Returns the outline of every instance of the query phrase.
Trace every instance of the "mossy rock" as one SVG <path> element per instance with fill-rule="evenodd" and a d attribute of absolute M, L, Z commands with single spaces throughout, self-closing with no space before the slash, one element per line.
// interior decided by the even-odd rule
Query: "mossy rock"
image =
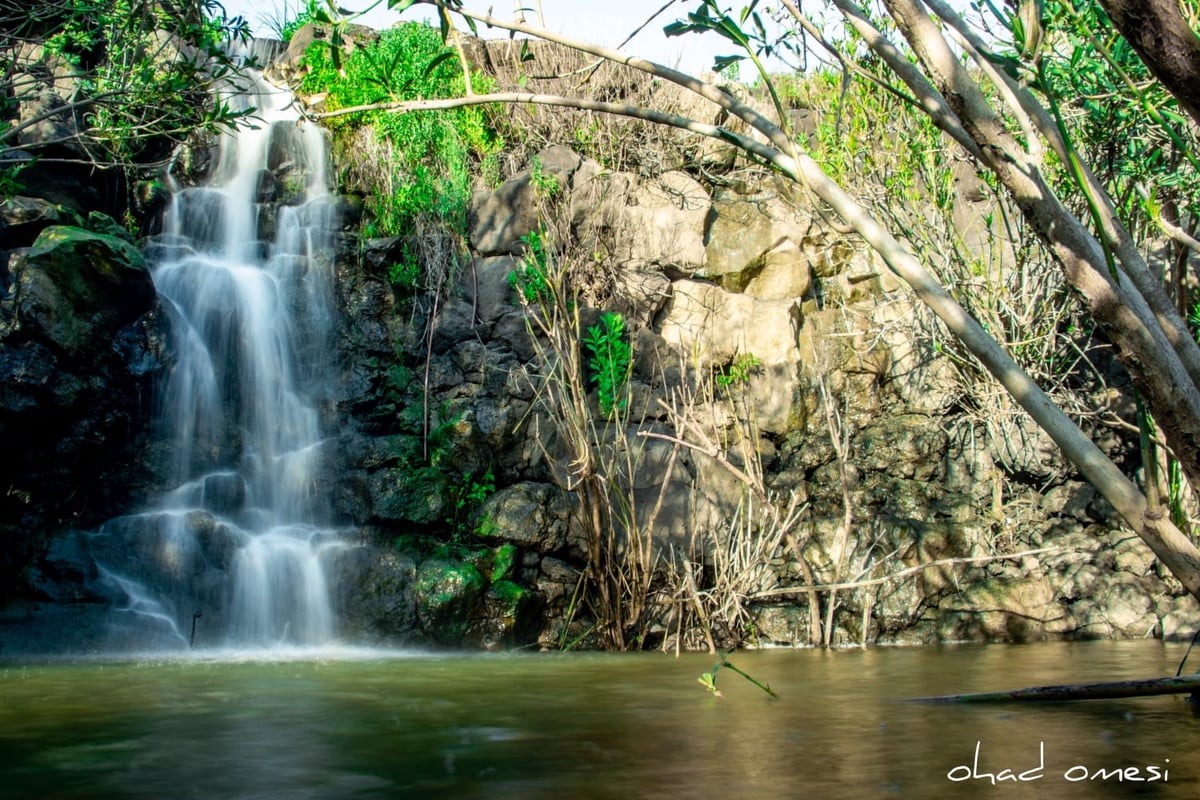
<path fill-rule="evenodd" d="M 519 550 L 515 545 L 506 544 L 496 548 L 492 553 L 490 576 L 493 582 L 501 581 L 509 577 L 515 568 L 519 554 Z"/>
<path fill-rule="evenodd" d="M 441 522 L 448 512 L 448 479 L 440 470 L 430 467 L 411 468 L 399 467 L 377 471 L 371 475 L 370 484 L 374 516 L 381 520 L 410 522 L 425 525 Z"/>
<path fill-rule="evenodd" d="M 99 233 L 72 226 L 56 225 L 43 230 L 31 248 L 15 254 L 10 268 L 17 280 L 12 292 L 21 324 L 39 332 L 40 336 L 68 354 L 81 358 L 96 354 L 110 343 L 118 330 L 147 311 L 155 299 L 155 290 L 143 256 L 131 242 L 115 233 Z"/>
<path fill-rule="evenodd" d="M 541 626 L 541 614 L 543 599 L 539 593 L 509 580 L 496 580 L 489 588 L 484 599 L 484 621 L 472 631 L 472 639 L 478 638 L 480 645 L 491 648 L 524 646 L 535 641 Z"/>
<path fill-rule="evenodd" d="M 467 633 L 473 620 L 478 619 L 482 611 L 482 596 L 488 584 L 482 573 L 473 565 L 462 561 L 444 558 L 431 558 L 422 563 L 417 572 L 416 585 L 418 618 L 424 631 L 436 641 L 446 644 L 459 644 Z"/>
<path fill-rule="evenodd" d="M 488 600 L 502 610 L 505 617 L 515 617 L 527 606 L 537 598 L 537 593 L 510 580 L 498 580 L 493 583 L 488 592 Z"/>

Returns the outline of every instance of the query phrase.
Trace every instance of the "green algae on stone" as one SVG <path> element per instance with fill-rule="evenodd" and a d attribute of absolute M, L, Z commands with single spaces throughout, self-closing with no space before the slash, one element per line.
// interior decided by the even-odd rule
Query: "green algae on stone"
<path fill-rule="evenodd" d="M 487 586 L 487 581 L 479 570 L 470 563 L 448 558 L 429 558 L 419 566 L 416 578 L 417 614 L 423 629 L 436 640 L 445 643 L 458 643 L 467 631 L 473 618 L 478 617 L 483 593 Z"/>

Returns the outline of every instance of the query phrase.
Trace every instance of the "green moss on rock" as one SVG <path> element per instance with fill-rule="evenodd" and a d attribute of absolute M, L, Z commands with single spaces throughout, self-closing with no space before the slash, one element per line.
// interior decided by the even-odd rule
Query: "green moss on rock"
<path fill-rule="evenodd" d="M 459 643 L 467 632 L 473 619 L 480 615 L 482 596 L 488 584 L 482 573 L 470 563 L 446 558 L 431 558 L 422 563 L 417 572 L 416 585 L 418 618 L 425 632 L 441 643 Z"/>
<path fill-rule="evenodd" d="M 493 582 L 500 581 L 509 577 L 514 570 L 519 553 L 518 548 L 512 544 L 505 544 L 493 549 L 490 573 Z"/>
<path fill-rule="evenodd" d="M 21 324 L 39 331 L 44 338 L 73 356 L 87 357 L 106 345 L 121 327 L 131 322 L 148 309 L 156 296 L 142 253 L 124 237 L 57 224 L 42 231 L 31 248 L 14 254 L 10 267 L 16 279 L 13 294 Z"/>

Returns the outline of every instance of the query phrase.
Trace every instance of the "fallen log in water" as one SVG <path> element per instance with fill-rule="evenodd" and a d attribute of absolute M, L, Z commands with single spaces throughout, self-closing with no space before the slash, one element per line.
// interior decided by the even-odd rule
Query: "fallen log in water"
<path fill-rule="evenodd" d="M 1138 680 L 1084 684 L 1041 686 L 1008 691 L 963 694 L 914 698 L 910 702 L 935 703 L 992 703 L 1015 702 L 1053 702 L 1101 699 L 1113 699 L 1171 694 L 1187 694 L 1200 695 L 1200 674 Z"/>

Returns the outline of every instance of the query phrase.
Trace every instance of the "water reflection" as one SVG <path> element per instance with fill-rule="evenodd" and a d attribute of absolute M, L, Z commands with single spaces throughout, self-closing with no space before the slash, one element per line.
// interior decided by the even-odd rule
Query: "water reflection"
<path fill-rule="evenodd" d="M 695 679 L 713 666 L 708 656 L 629 655 L 397 657 L 366 653 L 350 659 L 12 665 L 0 671 L 0 797 L 126 798 L 427 797 L 480 798 L 797 798 L 1194 797 L 1200 787 L 1200 734 L 1187 706 L 1175 698 L 1001 707 L 931 706 L 899 702 L 907 696 L 1172 674 L 1183 649 L 1150 642 L 864 651 L 782 651 L 735 654 L 734 661 L 780 693 L 774 701 L 730 671 L 719 674 L 724 698 L 710 698 Z M 1130 781 L 1120 769 L 1138 766 L 1144 779 L 1147 764 L 1169 769 L 1167 781 Z M 994 786 L 986 776 L 1007 770 L 1031 780 Z M 946 776 L 963 764 L 980 776 L 953 783 Z"/>

